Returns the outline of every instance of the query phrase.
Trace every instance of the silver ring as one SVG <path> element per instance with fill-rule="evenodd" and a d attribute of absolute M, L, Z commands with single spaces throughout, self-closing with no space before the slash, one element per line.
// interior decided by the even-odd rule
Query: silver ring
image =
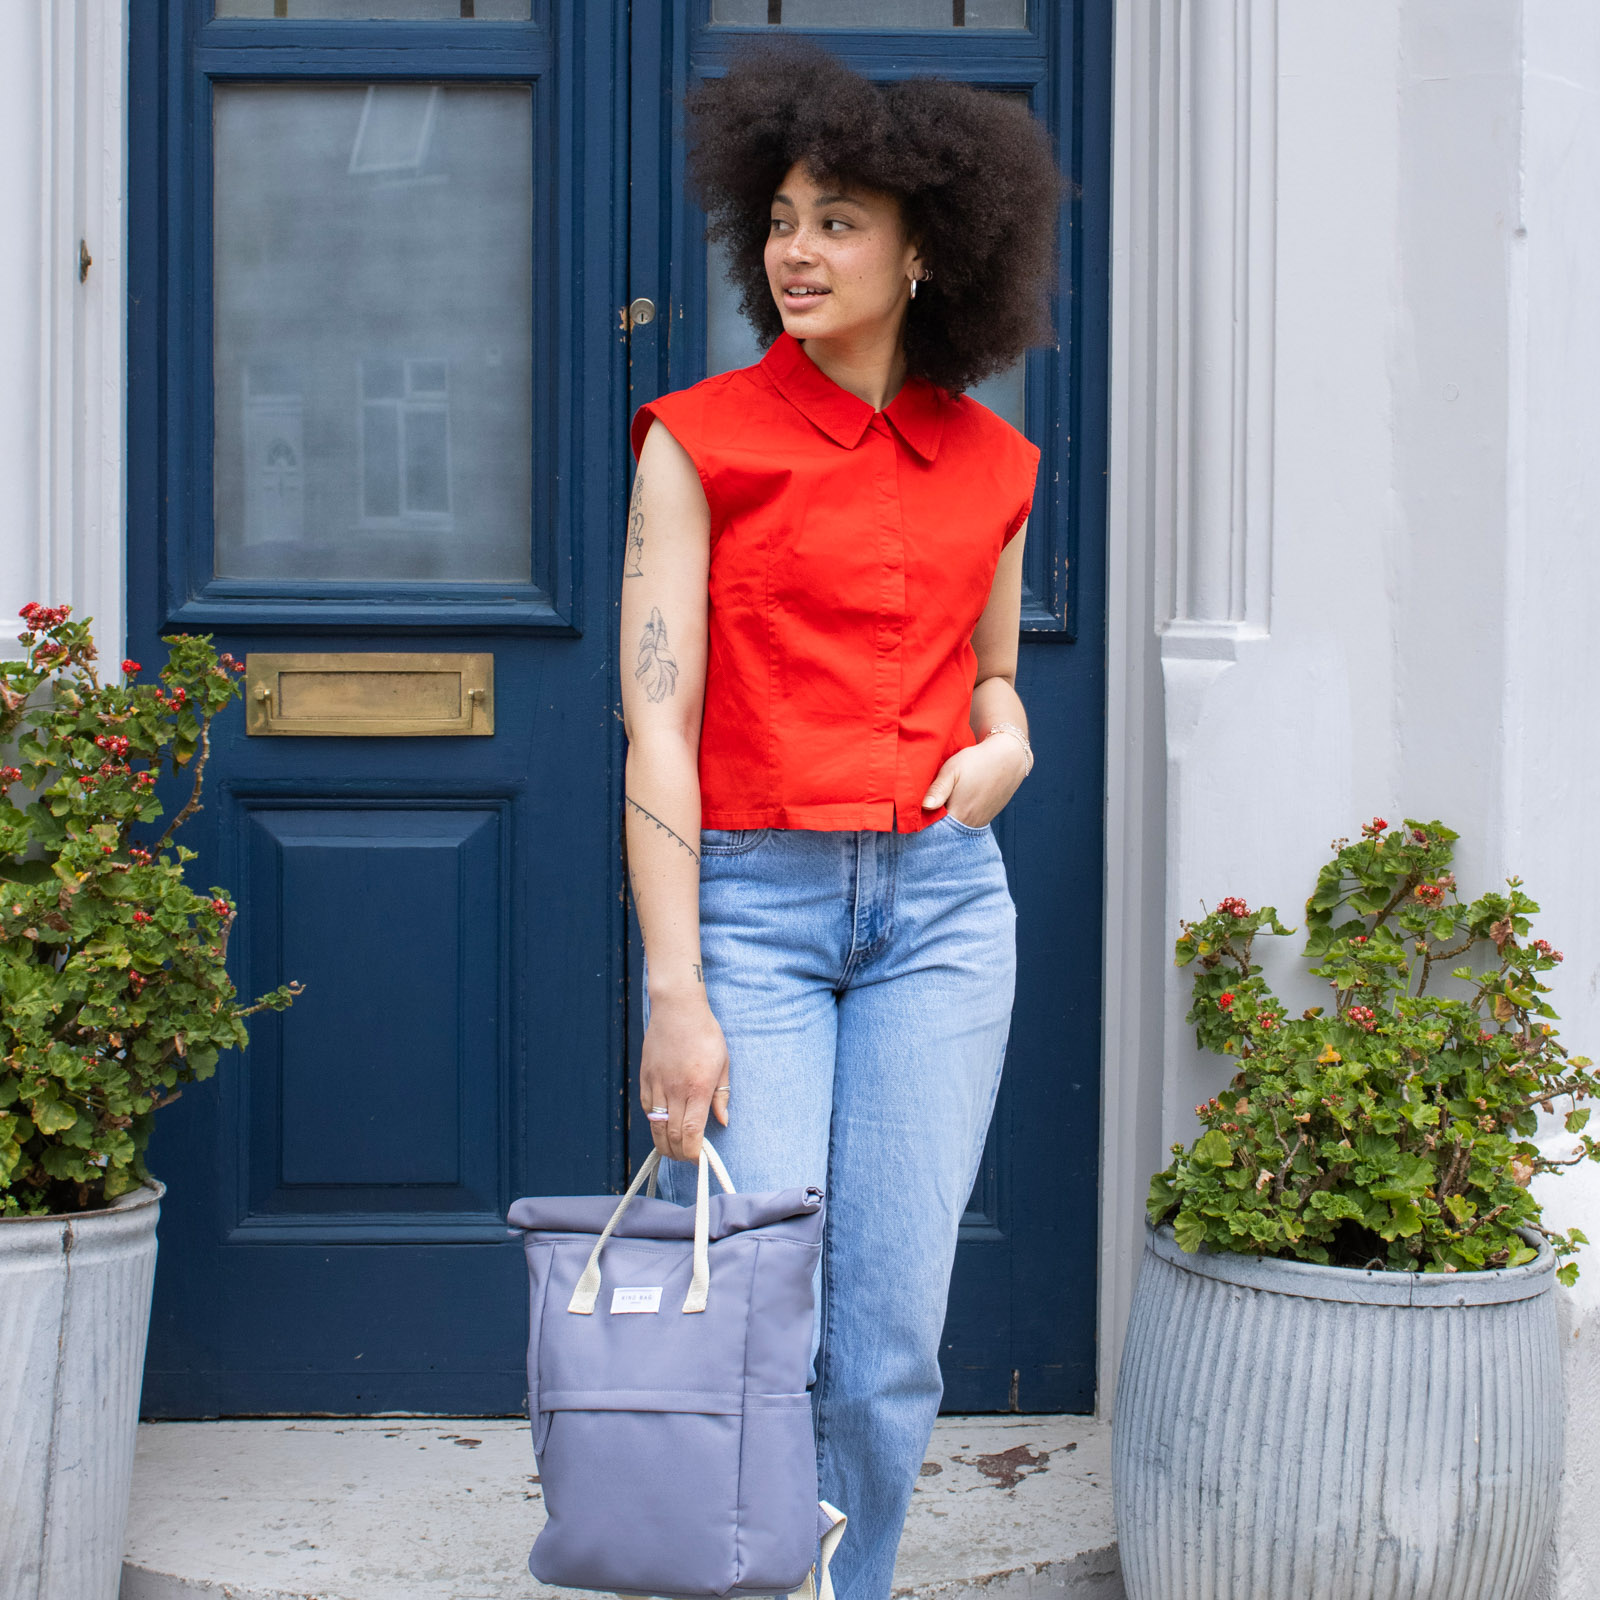
<path fill-rule="evenodd" d="M 654 1122 L 664 1122 L 669 1120 L 670 1113 L 667 1107 L 653 1107 L 647 1113 L 647 1120 Z"/>

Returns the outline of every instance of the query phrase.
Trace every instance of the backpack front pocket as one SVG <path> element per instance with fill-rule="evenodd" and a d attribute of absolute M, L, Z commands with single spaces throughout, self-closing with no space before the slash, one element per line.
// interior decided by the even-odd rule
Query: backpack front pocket
<path fill-rule="evenodd" d="M 663 1573 L 673 1573 L 675 1591 L 684 1595 L 720 1596 L 735 1586 L 741 1415 L 668 1410 L 550 1410 L 539 1465 L 549 1521 L 534 1543 L 528 1568 L 542 1584 L 657 1594 Z M 619 1516 L 627 1520 L 629 1537 L 617 1538 Z"/>

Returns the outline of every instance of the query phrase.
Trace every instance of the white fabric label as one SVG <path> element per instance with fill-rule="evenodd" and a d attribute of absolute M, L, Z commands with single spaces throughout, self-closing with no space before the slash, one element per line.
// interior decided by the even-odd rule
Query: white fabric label
<path fill-rule="evenodd" d="M 614 1287 L 611 1307 L 612 1314 L 629 1313 L 653 1313 L 659 1311 L 662 1289 L 657 1287 Z"/>

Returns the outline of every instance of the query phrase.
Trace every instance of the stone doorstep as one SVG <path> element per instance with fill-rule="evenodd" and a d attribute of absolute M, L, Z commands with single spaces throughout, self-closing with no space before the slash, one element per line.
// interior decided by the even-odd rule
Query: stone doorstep
<path fill-rule="evenodd" d="M 541 1587 L 526 1573 L 526 1554 L 543 1516 L 526 1423 L 514 1421 L 408 1418 L 146 1424 L 140 1429 L 120 1600 L 572 1600 L 576 1592 Z M 1079 1416 L 943 1417 L 937 1425 L 914 1497 L 896 1567 L 895 1594 L 908 1600 L 1123 1600 L 1110 1511 L 1110 1425 Z"/>

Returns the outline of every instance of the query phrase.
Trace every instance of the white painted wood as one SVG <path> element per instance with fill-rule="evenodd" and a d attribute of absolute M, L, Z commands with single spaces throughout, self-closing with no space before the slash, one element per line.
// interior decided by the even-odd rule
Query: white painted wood
<path fill-rule="evenodd" d="M 49 4 L 0 6 L 0 219 L 0 344 L 12 355 L 0 380 L 0 638 L 12 637 L 17 609 L 29 599 L 71 603 L 79 615 L 93 615 L 103 656 L 114 663 L 125 652 L 124 581 L 126 0 L 49 0 Z M 80 240 L 94 259 L 80 281 Z"/>
<path fill-rule="evenodd" d="M 1168 337 L 1174 373 L 1172 433 L 1175 504 L 1158 541 L 1167 631 L 1199 629 L 1250 636 L 1266 632 L 1270 607 L 1276 106 L 1276 0 L 1178 0 L 1167 13 L 1162 81 L 1174 99 L 1162 121 L 1172 128 L 1166 154 L 1173 167 L 1161 248 L 1173 258 L 1174 293 Z"/>
<path fill-rule="evenodd" d="M 1144 1187 L 1159 1164 L 1159 1100 L 1162 1054 L 1165 769 L 1160 664 L 1154 613 L 1156 528 L 1165 522 L 1171 505 L 1170 415 L 1160 405 L 1167 379 L 1157 305 L 1169 276 L 1161 229 L 1163 184 L 1170 183 L 1170 166 L 1158 159 L 1174 107 L 1163 78 L 1162 31 L 1172 8 L 1154 4 L 1117 6 L 1113 137 L 1108 504 L 1107 706 L 1101 1184 L 1099 1226 L 1097 1410 L 1108 1416 L 1142 1248 Z"/>
<path fill-rule="evenodd" d="M 1143 1190 L 1178 1122 L 1162 1061 L 1183 1051 L 1181 1009 L 1174 1022 L 1164 983 L 1170 934 L 1186 885 L 1162 868 L 1184 859 L 1187 734 L 1201 724 L 1205 696 L 1244 642 L 1267 637 L 1272 559 L 1277 89 L 1277 0 L 1159 0 L 1118 9 L 1114 159 L 1111 401 L 1106 965 L 1099 1403 L 1108 1408 L 1142 1240 Z"/>

